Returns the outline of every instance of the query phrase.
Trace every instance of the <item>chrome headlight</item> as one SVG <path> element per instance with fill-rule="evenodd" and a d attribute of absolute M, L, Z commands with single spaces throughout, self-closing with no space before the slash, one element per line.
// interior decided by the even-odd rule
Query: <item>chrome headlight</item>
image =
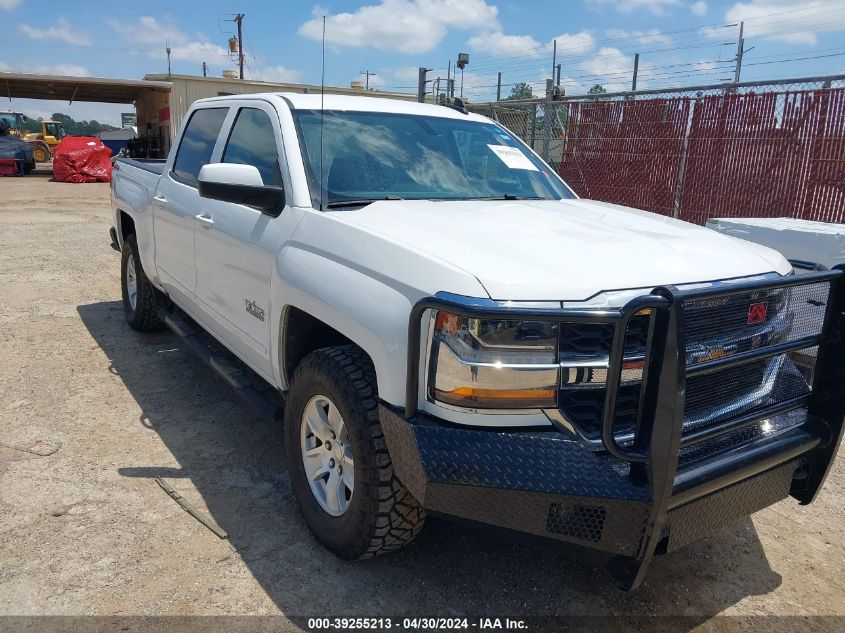
<path fill-rule="evenodd" d="M 556 407 L 560 382 L 560 367 L 558 359 L 558 323 L 520 320 L 493 320 L 466 318 L 443 311 L 436 311 L 434 318 L 434 327 L 431 350 L 429 381 L 429 397 L 439 402 L 464 407 L 496 409 L 541 408 Z"/>

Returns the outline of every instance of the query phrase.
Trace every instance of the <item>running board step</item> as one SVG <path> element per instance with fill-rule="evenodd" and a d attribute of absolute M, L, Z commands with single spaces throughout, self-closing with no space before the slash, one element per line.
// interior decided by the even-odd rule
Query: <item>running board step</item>
<path fill-rule="evenodd" d="M 164 309 L 159 312 L 159 317 L 175 335 L 211 369 L 235 390 L 237 394 L 258 412 L 275 420 L 281 420 L 283 412 L 280 393 L 260 377 L 179 309 L 175 308 L 170 310 Z"/>

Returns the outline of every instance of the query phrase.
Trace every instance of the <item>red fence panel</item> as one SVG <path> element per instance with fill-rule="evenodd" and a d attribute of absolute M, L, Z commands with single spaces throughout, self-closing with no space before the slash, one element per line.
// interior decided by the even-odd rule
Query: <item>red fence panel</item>
<path fill-rule="evenodd" d="M 703 96 L 674 98 L 570 101 L 560 104 L 565 110 L 564 146 L 560 174 L 582 196 L 658 212 L 701 224 L 711 217 L 796 217 L 833 222 L 845 222 L 845 88 L 733 93 L 728 91 Z"/>
<path fill-rule="evenodd" d="M 690 98 L 635 100 L 608 102 L 569 102 L 568 107 L 561 175 L 581 196 L 632 206 L 662 213 L 671 213 L 675 203 L 678 173 L 678 162 L 689 117 Z"/>

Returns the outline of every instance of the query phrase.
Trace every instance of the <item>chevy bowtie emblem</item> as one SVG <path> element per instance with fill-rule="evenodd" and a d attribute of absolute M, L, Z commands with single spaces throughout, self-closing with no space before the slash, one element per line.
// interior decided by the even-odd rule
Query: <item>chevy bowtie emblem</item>
<path fill-rule="evenodd" d="M 766 320 L 767 314 L 767 302 L 753 303 L 749 307 L 747 322 L 748 325 L 752 325 L 762 323 Z"/>

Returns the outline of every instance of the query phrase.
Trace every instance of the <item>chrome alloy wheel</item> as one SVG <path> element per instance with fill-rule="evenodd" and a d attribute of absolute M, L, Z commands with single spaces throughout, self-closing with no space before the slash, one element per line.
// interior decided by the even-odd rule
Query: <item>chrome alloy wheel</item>
<path fill-rule="evenodd" d="M 304 409 L 300 425 L 301 451 L 305 473 L 313 495 L 322 509 L 329 514 L 336 517 L 344 514 L 349 507 L 354 489 L 354 466 L 352 448 L 343 419 L 335 405 L 325 395 L 315 395 L 309 400 Z"/>
<path fill-rule="evenodd" d="M 138 283 L 135 265 L 134 257 L 130 256 L 128 259 L 126 266 L 126 281 L 127 295 L 130 307 L 133 311 L 136 309 L 138 289 Z"/>

